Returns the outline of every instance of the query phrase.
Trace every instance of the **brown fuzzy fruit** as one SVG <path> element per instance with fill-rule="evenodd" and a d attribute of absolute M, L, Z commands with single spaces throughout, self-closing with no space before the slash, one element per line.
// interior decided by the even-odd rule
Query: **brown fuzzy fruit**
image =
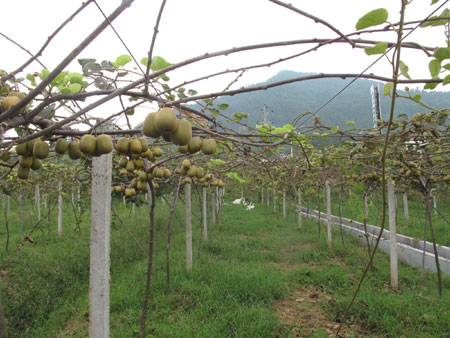
<path fill-rule="evenodd" d="M 82 157 L 82 154 L 79 148 L 79 141 L 77 140 L 75 140 L 70 143 L 69 142 L 68 153 L 69 157 L 74 160 L 79 159 Z"/>
<path fill-rule="evenodd" d="M 44 159 L 48 157 L 49 155 L 49 145 L 45 142 L 40 140 L 36 142 L 35 141 L 33 148 L 33 156 L 39 159 Z"/>
<path fill-rule="evenodd" d="M 116 151 L 121 154 L 125 154 L 129 153 L 130 149 L 130 141 L 128 138 L 122 137 L 118 140 L 118 141 L 116 145 Z"/>
<path fill-rule="evenodd" d="M 189 143 L 189 152 L 191 153 L 195 153 L 199 151 L 201 149 L 202 145 L 202 141 L 200 137 L 196 136 L 197 137 L 192 137 Z"/>
<path fill-rule="evenodd" d="M 55 145 L 55 152 L 62 155 L 63 154 L 64 154 L 68 151 L 69 145 L 66 139 L 65 138 L 61 138 L 59 139 L 58 139 Z"/>
<path fill-rule="evenodd" d="M 211 155 L 215 153 L 216 151 L 216 143 L 215 139 L 209 138 L 203 140 L 201 148 L 202 152 L 206 155 Z"/>
<path fill-rule="evenodd" d="M 102 155 L 111 153 L 113 149 L 113 144 L 110 136 L 105 134 L 102 134 L 97 137 L 96 146 L 97 151 Z"/>
<path fill-rule="evenodd" d="M 169 134 L 175 131 L 177 127 L 177 120 L 175 112 L 170 108 L 165 107 L 159 110 L 156 114 L 154 118 L 154 125 L 157 131 L 161 134 Z"/>
<path fill-rule="evenodd" d="M 157 138 L 161 136 L 161 135 L 158 131 L 155 126 L 155 117 L 157 113 L 153 112 L 148 114 L 144 121 L 143 126 L 143 131 L 144 135 L 149 136 L 147 137 Z"/>
<path fill-rule="evenodd" d="M 96 139 L 93 135 L 87 134 L 85 135 L 83 135 L 80 141 L 79 147 L 80 151 L 84 153 L 84 154 L 91 155 L 93 154 L 96 148 Z"/>
<path fill-rule="evenodd" d="M 190 141 L 192 137 L 192 127 L 189 121 L 185 120 L 177 120 L 177 127 L 175 131 L 170 134 L 170 136 L 171 142 L 177 145 L 187 145 Z"/>
<path fill-rule="evenodd" d="M 130 141 L 130 152 L 134 154 L 140 154 L 142 151 L 142 146 L 141 142 L 137 139 L 134 139 Z"/>

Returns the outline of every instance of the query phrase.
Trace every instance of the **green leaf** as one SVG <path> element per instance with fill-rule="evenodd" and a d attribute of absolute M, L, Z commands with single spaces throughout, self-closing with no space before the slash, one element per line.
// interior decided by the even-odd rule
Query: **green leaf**
<path fill-rule="evenodd" d="M 347 120 L 346 125 L 355 125 L 355 122 L 351 120 L 349 121 L 348 122 Z"/>
<path fill-rule="evenodd" d="M 145 66 L 149 65 L 148 64 L 148 57 L 145 57 L 141 59 L 140 63 L 144 65 Z"/>
<path fill-rule="evenodd" d="M 450 59 L 450 48 L 448 47 L 446 48 L 437 48 L 434 53 L 434 57 L 437 59 L 442 60 L 446 59 Z"/>
<path fill-rule="evenodd" d="M 339 130 L 339 126 L 333 126 L 331 129 L 331 133 L 334 134 L 336 134 Z"/>
<path fill-rule="evenodd" d="M 96 87 L 102 90 L 108 89 L 108 83 L 106 79 L 102 77 L 97 77 L 94 83 Z"/>
<path fill-rule="evenodd" d="M 89 63 L 95 63 L 96 59 L 92 58 L 84 58 L 82 59 L 78 59 L 79 64 L 83 67 L 85 65 Z"/>
<path fill-rule="evenodd" d="M 417 102 L 419 102 L 420 101 L 422 96 L 419 94 L 417 94 L 413 96 L 413 100 Z"/>
<path fill-rule="evenodd" d="M 81 84 L 77 83 L 74 83 L 70 85 L 69 84 L 68 88 L 70 91 L 70 93 L 78 93 L 80 92 L 82 88 Z"/>
<path fill-rule="evenodd" d="M 432 90 L 436 88 L 438 84 L 439 83 L 427 83 L 426 85 L 425 83 L 424 89 L 428 89 Z"/>
<path fill-rule="evenodd" d="M 47 77 L 50 72 L 50 71 L 46 69 L 42 69 L 41 74 L 40 72 L 39 77 L 42 81 L 43 80 Z"/>
<path fill-rule="evenodd" d="M 386 9 L 382 8 L 378 8 L 369 12 L 359 19 L 356 25 L 356 29 L 359 30 L 373 26 L 375 26 L 383 23 L 387 21 L 388 17 L 388 12 Z"/>
<path fill-rule="evenodd" d="M 429 67 L 430 73 L 433 78 L 435 78 L 438 76 L 441 69 L 441 60 L 438 59 L 434 59 L 429 62 Z"/>
<path fill-rule="evenodd" d="M 224 111 L 228 110 L 229 106 L 229 105 L 224 103 L 219 105 L 218 106 L 219 109 Z"/>
<path fill-rule="evenodd" d="M 385 52 L 387 48 L 388 44 L 385 42 L 381 42 L 372 47 L 368 47 L 364 48 L 365 51 L 367 55 L 370 55 L 381 54 Z"/>
<path fill-rule="evenodd" d="M 217 117 L 220 113 L 220 111 L 214 108 L 209 108 L 208 111 L 215 117 Z"/>
<path fill-rule="evenodd" d="M 190 89 L 188 91 L 188 95 L 194 96 L 195 95 L 198 93 L 196 90 Z"/>
<path fill-rule="evenodd" d="M 408 73 L 409 69 L 409 67 L 402 61 L 400 61 L 399 65 L 402 76 L 403 74 L 407 79 L 411 79 L 411 78 Z"/>
<path fill-rule="evenodd" d="M 447 75 L 443 80 L 443 85 L 445 85 L 450 83 L 450 75 Z"/>
<path fill-rule="evenodd" d="M 54 103 L 51 104 L 45 108 L 38 114 L 39 116 L 44 118 L 49 119 L 53 118 L 53 117 L 55 113 L 55 108 L 56 104 Z"/>
<path fill-rule="evenodd" d="M 426 27 L 430 26 L 432 27 L 441 26 L 447 24 L 449 20 L 450 16 L 450 11 L 447 7 L 439 16 L 433 16 L 429 18 L 432 20 L 423 23 L 422 25 L 421 23 L 421 27 Z M 442 20 L 437 20 L 435 19 L 439 19 L 442 18 Z"/>
<path fill-rule="evenodd" d="M 82 70 L 83 74 L 87 76 L 87 75 L 91 75 L 91 74 L 100 72 L 101 70 L 101 65 L 97 63 L 92 62 L 84 65 L 83 64 Z"/>
<path fill-rule="evenodd" d="M 158 71 L 167 67 L 171 65 L 171 63 L 170 63 L 163 58 L 159 56 L 156 56 L 152 58 L 152 62 L 150 67 L 152 71 Z"/>
<path fill-rule="evenodd" d="M 384 96 L 390 95 L 391 92 L 393 87 L 393 83 L 389 82 L 385 84 L 383 88 L 382 92 Z"/>
<path fill-rule="evenodd" d="M 431 5 L 435 4 L 440 0 L 432 0 L 431 3 Z"/>
<path fill-rule="evenodd" d="M 101 66 L 103 70 L 108 71 L 114 72 L 116 69 L 116 67 L 109 61 L 108 61 L 105 60 L 101 62 Z"/>
<path fill-rule="evenodd" d="M 212 163 L 216 166 L 222 165 L 226 163 L 224 160 L 220 159 L 211 159 L 210 162 Z"/>
<path fill-rule="evenodd" d="M 238 174 L 234 172 L 230 172 L 226 174 L 227 176 L 228 177 L 240 183 L 245 183 L 245 180 L 241 179 L 238 175 Z"/>
<path fill-rule="evenodd" d="M 32 86 L 36 86 L 37 84 L 35 78 L 35 76 L 31 74 L 27 74 L 26 77 L 26 79 L 30 81 Z"/>
<path fill-rule="evenodd" d="M 132 60 L 131 56 L 124 54 L 125 55 L 118 56 L 116 59 L 116 64 L 120 66 L 123 66 L 130 62 Z"/>
<path fill-rule="evenodd" d="M 78 83 L 82 84 L 82 79 L 85 77 L 81 74 L 76 72 L 72 73 L 69 73 L 67 76 L 68 81 L 71 83 Z"/>
<path fill-rule="evenodd" d="M 447 70 L 450 70 L 450 63 L 446 64 L 441 67 Z"/>

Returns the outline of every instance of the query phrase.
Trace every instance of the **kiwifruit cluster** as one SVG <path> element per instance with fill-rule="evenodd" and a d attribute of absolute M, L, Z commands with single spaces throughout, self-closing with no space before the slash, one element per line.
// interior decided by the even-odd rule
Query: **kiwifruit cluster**
<path fill-rule="evenodd" d="M 213 175 L 209 173 L 207 175 L 202 167 L 191 164 L 190 159 L 184 159 L 180 167 L 175 169 L 175 173 L 180 175 L 187 176 L 183 179 L 182 184 L 190 183 L 191 184 L 194 182 L 200 186 L 205 186 L 209 183 L 211 185 L 219 185 L 219 182 L 223 187 L 223 182 L 218 179 L 213 179 Z"/>
<path fill-rule="evenodd" d="M 18 103 L 19 101 L 25 97 L 25 94 L 21 92 L 12 91 L 11 90 L 6 97 L 0 97 L 0 108 L 1 112 L 5 112 L 6 111 L 14 105 Z M 22 113 L 25 109 L 26 108 L 22 108 L 18 113 Z"/>
<path fill-rule="evenodd" d="M 110 135 L 102 134 L 97 137 L 93 135 L 87 134 L 82 136 L 80 140 L 76 139 L 69 143 L 65 138 L 61 138 L 56 141 L 55 146 L 55 153 L 62 155 L 67 153 L 70 158 L 74 160 L 80 159 L 82 156 L 82 154 L 89 155 L 97 157 L 106 154 L 111 153 L 113 149 L 112 141 Z"/>
<path fill-rule="evenodd" d="M 17 145 L 15 149 L 17 154 L 19 156 L 18 177 L 22 179 L 28 179 L 30 170 L 39 170 L 42 166 L 41 160 L 47 158 L 49 155 L 49 146 L 47 142 L 43 141 L 39 138 L 37 138 L 24 143 Z"/>
<path fill-rule="evenodd" d="M 122 155 L 119 161 L 119 166 L 126 169 L 128 172 L 132 172 L 136 170 L 144 168 L 144 159 L 147 159 L 153 162 L 157 160 L 161 155 L 162 157 L 163 151 L 158 147 L 153 147 L 151 150 L 145 137 L 132 139 L 123 137 L 118 140 L 116 146 L 116 150 L 118 154 Z"/>
<path fill-rule="evenodd" d="M 180 119 L 177 119 L 175 112 L 171 108 L 165 107 L 156 112 L 149 113 L 143 123 L 143 134 L 149 137 L 156 138 L 162 137 L 166 141 L 179 146 L 178 150 L 182 153 L 194 153 L 201 151 L 207 155 L 214 154 L 216 150 L 216 143 L 215 139 L 210 138 L 202 140 L 199 136 L 192 137 L 192 127 L 189 121 Z"/>

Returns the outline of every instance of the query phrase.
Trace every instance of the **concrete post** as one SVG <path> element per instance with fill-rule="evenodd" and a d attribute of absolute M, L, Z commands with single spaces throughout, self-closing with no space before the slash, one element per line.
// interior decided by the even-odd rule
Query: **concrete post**
<path fill-rule="evenodd" d="M 57 226 L 58 236 L 62 236 L 62 215 L 63 209 L 62 190 L 62 184 L 60 181 L 58 184 L 58 217 Z"/>
<path fill-rule="evenodd" d="M 268 208 L 270 204 L 270 192 L 268 188 L 267 190 L 267 195 L 266 202 Z"/>
<path fill-rule="evenodd" d="M 286 218 L 286 193 L 284 189 L 283 192 L 283 218 Z"/>
<path fill-rule="evenodd" d="M 327 240 L 328 246 L 331 250 L 332 244 L 332 237 L 331 226 L 332 228 L 331 219 L 331 192 L 330 185 L 328 180 L 326 180 L 326 193 L 327 213 Z"/>
<path fill-rule="evenodd" d="M 397 249 L 396 226 L 395 215 L 396 211 L 395 206 L 395 192 L 391 177 L 387 180 L 388 192 L 388 197 L 389 219 L 390 245 L 390 253 L 391 275 L 391 287 L 395 289 L 399 288 L 398 287 L 398 256 Z"/>
<path fill-rule="evenodd" d="M 81 201 L 80 186 L 78 186 L 77 191 L 77 202 L 78 212 L 80 215 L 81 211 Z"/>
<path fill-rule="evenodd" d="M 406 221 L 410 220 L 409 219 L 409 216 L 408 201 L 407 193 L 405 191 L 403 194 L 404 216 Z"/>
<path fill-rule="evenodd" d="M 301 188 L 298 188 L 298 207 L 297 211 L 298 221 L 298 228 L 301 229 L 302 227 L 302 217 L 301 213 L 302 209 L 302 201 L 301 192 Z"/>
<path fill-rule="evenodd" d="M 215 193 L 213 188 L 211 186 L 211 199 L 212 217 L 212 224 L 215 225 L 216 223 L 216 208 Z"/>
<path fill-rule="evenodd" d="M 276 191 L 274 188 L 273 193 L 273 213 L 276 213 Z"/>
<path fill-rule="evenodd" d="M 111 184 L 112 162 L 112 153 L 92 158 L 92 181 L 91 204 L 90 272 L 89 289 L 90 314 L 89 333 L 89 337 L 102 338 L 110 336 L 109 320 L 110 306 L 110 225 L 111 199 Z"/>
<path fill-rule="evenodd" d="M 203 213 L 203 236 L 205 243 L 208 239 L 208 230 L 207 221 L 208 223 L 207 214 L 207 194 L 206 187 L 203 187 L 202 192 L 203 190 L 203 205 L 202 209 Z"/>
<path fill-rule="evenodd" d="M 185 209 L 186 231 L 186 269 L 188 274 L 191 275 L 192 271 L 192 235 L 191 212 L 191 183 L 187 183 L 185 186 Z"/>
<path fill-rule="evenodd" d="M 37 216 L 37 220 L 40 221 L 41 217 L 40 208 L 40 189 L 39 184 L 36 184 L 35 187 L 35 203 Z"/>
<path fill-rule="evenodd" d="M 433 193 L 432 197 L 433 201 L 433 205 L 434 215 L 435 215 L 439 214 L 437 212 L 437 200 L 435 195 Z"/>
<path fill-rule="evenodd" d="M 19 188 L 18 196 L 19 208 L 19 226 L 20 242 L 22 242 L 23 238 L 23 212 L 22 189 Z"/>
<path fill-rule="evenodd" d="M 264 203 L 264 190 L 265 189 L 261 188 L 261 203 Z"/>

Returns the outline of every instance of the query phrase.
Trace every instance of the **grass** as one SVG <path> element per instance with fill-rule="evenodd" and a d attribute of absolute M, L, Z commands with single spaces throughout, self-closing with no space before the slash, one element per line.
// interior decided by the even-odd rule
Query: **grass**
<path fill-rule="evenodd" d="M 165 273 L 166 221 L 168 214 L 167 205 L 159 203 L 156 211 L 155 269 L 152 279 L 148 325 L 150 336 L 161 337 L 286 337 L 305 336 L 326 337 L 328 330 L 325 324 L 337 324 L 353 293 L 367 258 L 367 250 L 355 239 L 345 236 L 345 247 L 339 240 L 338 234 L 334 233 L 333 250 L 329 251 L 326 243 L 324 226 L 318 239 L 316 222 L 305 221 L 303 230 L 297 230 L 295 215 L 291 212 L 287 220 L 273 214 L 272 209 L 258 204 L 253 211 L 245 211 L 241 205 L 226 205 L 221 215 L 219 224 L 210 228 L 210 241 L 202 244 L 198 205 L 194 209 L 194 267 L 192 276 L 187 276 L 185 271 L 183 207 L 180 203 L 174 223 L 171 257 L 171 285 L 167 287 Z M 21 252 L 12 254 L 6 263 L 0 263 L 1 297 L 8 321 L 10 337 L 84 337 L 88 336 L 89 213 L 83 214 L 80 234 L 67 207 L 64 222 L 63 238 L 58 238 L 55 233 L 56 221 L 44 222 L 34 237 L 35 244 L 27 243 Z M 450 279 L 444 277 L 444 297 L 437 297 L 436 275 L 426 274 L 424 280 L 420 280 L 420 272 L 401 264 L 399 272 L 400 291 L 392 291 L 389 286 L 389 261 L 383 253 L 376 254 L 375 267 L 363 285 L 360 295 L 350 312 L 347 330 L 348 336 L 400 336 L 447 337 L 450 331 Z M 143 297 L 147 264 L 142 252 L 117 219 L 112 216 L 111 251 L 111 337 L 137 337 Z M 114 208 L 122 220 L 147 249 L 148 217 L 146 205 L 136 209 L 135 216 L 118 200 L 114 200 Z M 296 320 L 309 313 L 310 317 L 306 324 L 281 320 L 280 307 L 281 303 L 291 308 L 299 304 L 306 308 L 295 313 Z M 11 217 L 12 245 L 18 238 L 15 222 L 17 209 L 12 204 Z M 303 304 L 290 299 L 297 291 L 308 294 Z M 30 211 L 25 228 L 29 229 L 33 215 Z M 313 305 L 306 301 L 318 295 Z M 0 246 L 5 243 L 2 235 Z M 6 254 L 2 251 L 2 261 Z"/>

